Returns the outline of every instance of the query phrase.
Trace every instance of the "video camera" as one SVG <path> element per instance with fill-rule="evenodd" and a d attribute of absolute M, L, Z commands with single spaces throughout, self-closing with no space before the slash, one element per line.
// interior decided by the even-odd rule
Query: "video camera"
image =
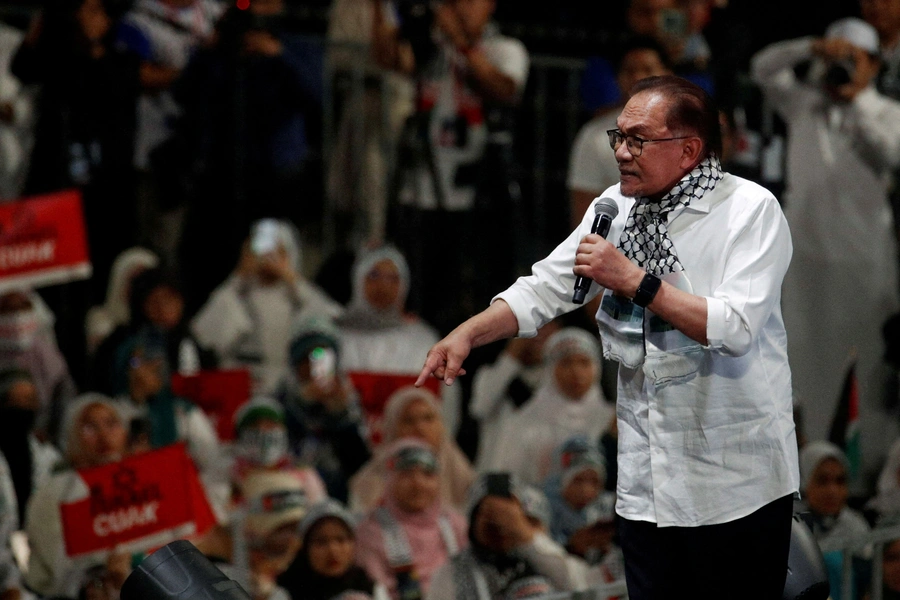
<path fill-rule="evenodd" d="M 434 10 L 434 0 L 400 0 L 395 4 L 400 24 L 399 35 L 411 45 L 416 64 L 416 69 L 420 71 L 433 60 L 437 53 L 437 46 L 433 37 L 433 28 L 435 19 Z"/>
<path fill-rule="evenodd" d="M 824 82 L 828 87 L 837 88 L 849 83 L 854 79 L 856 68 L 856 61 L 852 58 L 845 58 L 834 61 L 829 61 L 824 77 Z"/>

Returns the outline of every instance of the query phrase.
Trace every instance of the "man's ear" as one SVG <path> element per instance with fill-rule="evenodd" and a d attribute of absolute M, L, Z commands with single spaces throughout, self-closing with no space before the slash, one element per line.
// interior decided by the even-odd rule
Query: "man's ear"
<path fill-rule="evenodd" d="M 703 141 L 698 137 L 691 137 L 682 145 L 683 151 L 680 166 L 683 169 L 691 170 L 699 161 L 704 147 Z"/>

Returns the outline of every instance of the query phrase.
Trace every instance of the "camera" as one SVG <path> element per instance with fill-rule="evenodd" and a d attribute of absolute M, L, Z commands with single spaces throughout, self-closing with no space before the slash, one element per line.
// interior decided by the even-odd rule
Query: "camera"
<path fill-rule="evenodd" d="M 849 83 L 853 80 L 855 74 L 856 66 L 854 59 L 848 58 L 830 62 L 824 76 L 824 82 L 829 87 L 835 88 L 840 87 Z"/>
<path fill-rule="evenodd" d="M 433 0 L 399 0 L 396 5 L 397 14 L 399 19 L 399 35 L 411 45 L 415 59 L 417 71 L 422 69 L 437 55 L 437 46 L 433 38 L 434 13 Z"/>

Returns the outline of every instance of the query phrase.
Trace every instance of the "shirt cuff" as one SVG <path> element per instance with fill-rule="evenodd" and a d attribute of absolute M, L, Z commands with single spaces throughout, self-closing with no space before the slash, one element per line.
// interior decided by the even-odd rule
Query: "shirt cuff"
<path fill-rule="evenodd" d="M 525 295 L 513 288 L 510 288 L 496 296 L 491 301 L 491 305 L 498 300 L 504 300 L 512 311 L 517 320 L 518 328 L 517 337 L 528 338 L 537 336 L 537 323 L 528 306 L 533 306 L 533 301 L 529 302 Z"/>
<path fill-rule="evenodd" d="M 712 349 L 716 349 L 720 348 L 724 345 L 727 329 L 727 313 L 726 304 L 723 300 L 712 297 L 705 297 L 707 304 L 707 325 L 706 334 L 708 346 Z"/>
<path fill-rule="evenodd" d="M 707 347 L 730 356 L 740 356 L 746 353 L 750 346 L 751 341 L 751 335 L 738 313 L 734 310 L 722 299 L 711 297 L 706 297 L 707 303 Z"/>

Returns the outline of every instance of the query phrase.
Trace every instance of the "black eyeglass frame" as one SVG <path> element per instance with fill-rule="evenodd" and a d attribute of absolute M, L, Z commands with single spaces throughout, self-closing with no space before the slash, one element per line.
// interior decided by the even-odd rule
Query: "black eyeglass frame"
<path fill-rule="evenodd" d="M 606 132 L 608 136 L 610 146 L 613 151 L 617 151 L 618 147 L 624 142 L 630 154 L 636 158 L 641 156 L 643 152 L 643 144 L 648 143 L 661 142 L 685 139 L 689 139 L 698 136 L 680 136 L 667 138 L 649 139 L 644 139 L 638 136 L 631 134 L 625 134 L 618 129 L 611 129 Z M 634 152 L 628 142 L 629 138 L 636 142 L 637 153 Z"/>

